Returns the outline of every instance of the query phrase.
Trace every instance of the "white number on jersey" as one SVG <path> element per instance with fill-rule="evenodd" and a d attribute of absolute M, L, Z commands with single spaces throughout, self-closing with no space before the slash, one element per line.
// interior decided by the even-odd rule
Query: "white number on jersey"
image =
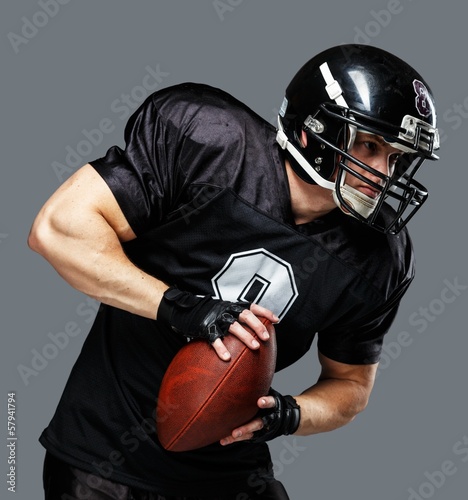
<path fill-rule="evenodd" d="M 256 249 L 249 251 L 237 253 L 232 255 L 221 270 L 212 280 L 213 287 L 215 291 L 215 298 L 230 301 L 246 301 L 256 303 L 272 311 L 281 319 L 289 309 L 297 297 L 298 293 L 293 271 L 289 263 L 264 249 Z"/>

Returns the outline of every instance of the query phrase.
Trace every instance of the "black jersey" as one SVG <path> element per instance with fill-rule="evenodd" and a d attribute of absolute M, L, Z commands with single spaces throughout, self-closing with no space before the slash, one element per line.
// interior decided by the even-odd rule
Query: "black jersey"
<path fill-rule="evenodd" d="M 326 356 L 343 363 L 366 364 L 378 362 L 383 338 L 395 316 L 401 298 L 413 277 L 413 253 L 406 229 L 396 236 L 380 234 L 336 209 L 324 217 L 307 224 L 295 225 L 292 216 L 288 183 L 282 152 L 275 142 L 275 129 L 232 96 L 204 85 L 184 84 L 152 94 L 131 118 L 125 130 L 126 150 L 114 147 L 92 164 L 108 184 L 138 238 L 123 245 L 133 263 L 156 277 L 183 290 L 227 300 L 249 300 L 271 309 L 282 320 L 276 326 L 278 349 L 277 371 L 288 366 L 305 354 L 318 334 L 318 349 Z M 171 359 L 186 341 L 156 322 L 107 306 L 102 306 L 71 374 L 53 420 L 41 436 L 41 442 L 53 454 L 75 466 L 133 486 L 173 494 L 200 494 L 218 490 L 241 491 L 261 478 L 271 479 L 268 446 L 239 443 L 225 448 L 217 444 L 187 453 L 167 453 L 158 443 L 154 422 L 159 383 Z M 304 390 L 315 381 L 304 380 Z M 167 408 L 167 418 L 176 408 Z"/>

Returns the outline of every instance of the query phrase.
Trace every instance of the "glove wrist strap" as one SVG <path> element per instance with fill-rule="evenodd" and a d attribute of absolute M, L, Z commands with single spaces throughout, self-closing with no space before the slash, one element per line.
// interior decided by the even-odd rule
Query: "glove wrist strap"
<path fill-rule="evenodd" d="M 170 325 L 171 323 L 172 314 L 174 307 L 173 302 L 174 298 L 174 294 L 177 294 L 178 289 L 174 287 L 169 287 L 164 293 L 159 306 L 156 317 L 157 320 L 165 323 Z"/>
<path fill-rule="evenodd" d="M 291 395 L 283 396 L 286 403 L 285 419 L 284 428 L 284 434 L 287 435 L 294 434 L 297 430 L 299 426 L 300 422 L 301 415 L 300 411 L 300 407 L 295 399 Z"/>

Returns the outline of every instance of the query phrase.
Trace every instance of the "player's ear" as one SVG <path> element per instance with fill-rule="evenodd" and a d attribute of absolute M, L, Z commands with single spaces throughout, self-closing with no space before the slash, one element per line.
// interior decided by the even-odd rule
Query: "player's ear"
<path fill-rule="evenodd" d="M 301 133 L 301 143 L 304 148 L 307 146 L 308 140 L 307 134 L 305 130 L 302 130 Z"/>

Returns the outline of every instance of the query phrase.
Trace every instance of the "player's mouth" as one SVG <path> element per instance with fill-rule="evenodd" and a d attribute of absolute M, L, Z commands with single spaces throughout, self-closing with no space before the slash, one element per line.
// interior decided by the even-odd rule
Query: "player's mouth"
<path fill-rule="evenodd" d="M 380 191 L 371 187 L 367 185 L 362 185 L 355 188 L 359 191 L 365 195 L 373 199 L 376 199 L 381 193 Z"/>

